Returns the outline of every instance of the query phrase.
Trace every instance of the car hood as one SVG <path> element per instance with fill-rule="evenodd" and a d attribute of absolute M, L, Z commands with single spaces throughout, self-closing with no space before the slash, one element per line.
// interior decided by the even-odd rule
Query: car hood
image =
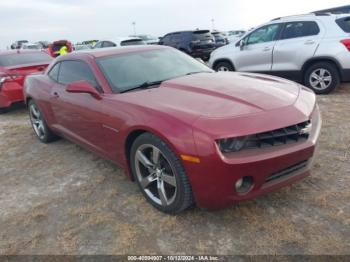
<path fill-rule="evenodd" d="M 201 73 L 177 78 L 163 82 L 159 87 L 147 90 L 134 92 L 124 93 L 124 99 L 130 102 L 138 104 L 143 107 L 147 107 L 161 112 L 171 114 L 176 117 L 193 119 L 199 117 L 220 118 L 233 117 L 262 112 L 289 106 L 295 103 L 300 91 L 300 85 L 290 81 L 275 77 L 257 74 L 226 72 L 219 73 Z"/>

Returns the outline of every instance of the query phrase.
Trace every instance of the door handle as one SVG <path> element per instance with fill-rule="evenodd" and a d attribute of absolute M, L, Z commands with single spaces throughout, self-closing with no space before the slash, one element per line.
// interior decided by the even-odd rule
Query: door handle
<path fill-rule="evenodd" d="M 271 48 L 269 47 L 265 47 L 263 50 L 263 52 L 266 52 L 271 50 Z"/>
<path fill-rule="evenodd" d="M 313 40 L 308 40 L 303 44 L 307 45 L 311 45 L 315 43 L 315 41 Z"/>

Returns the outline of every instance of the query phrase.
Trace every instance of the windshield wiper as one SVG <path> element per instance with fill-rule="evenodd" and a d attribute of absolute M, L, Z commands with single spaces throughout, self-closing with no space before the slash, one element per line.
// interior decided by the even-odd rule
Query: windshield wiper
<path fill-rule="evenodd" d="M 147 89 L 152 86 L 159 85 L 164 81 L 166 80 L 160 80 L 162 81 L 157 81 L 149 82 L 147 81 L 141 84 L 134 87 L 130 88 L 126 90 L 121 91 L 120 93 L 123 93 L 138 89 Z"/>

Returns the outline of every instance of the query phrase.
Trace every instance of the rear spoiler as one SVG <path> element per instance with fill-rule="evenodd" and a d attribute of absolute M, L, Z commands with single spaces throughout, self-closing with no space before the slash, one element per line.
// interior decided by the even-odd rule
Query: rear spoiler
<path fill-rule="evenodd" d="M 51 62 L 52 61 L 49 61 L 45 62 L 35 63 L 27 64 L 17 65 L 15 66 L 3 67 L 7 70 L 14 70 L 16 69 L 25 68 L 37 66 L 48 66 Z"/>

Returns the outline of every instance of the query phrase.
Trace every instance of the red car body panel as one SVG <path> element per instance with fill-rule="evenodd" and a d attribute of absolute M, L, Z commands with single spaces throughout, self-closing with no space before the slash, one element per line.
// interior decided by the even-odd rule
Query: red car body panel
<path fill-rule="evenodd" d="M 243 73 L 205 73 L 181 77 L 163 82 L 158 88 L 118 94 L 113 94 L 104 76 L 94 61 L 99 57 L 166 48 L 157 46 L 90 51 L 67 55 L 55 61 L 76 59 L 85 61 L 91 68 L 98 82 L 104 91 L 101 101 L 88 94 L 68 93 L 63 86 L 53 81 L 46 75 L 27 78 L 25 92 L 27 99 L 34 99 L 42 111 L 50 128 L 65 137 L 114 162 L 126 170 L 128 176 L 132 179 L 128 163 L 127 140 L 139 132 L 148 131 L 158 136 L 166 142 L 178 156 L 187 155 L 198 157 L 201 163 L 197 163 L 181 160 L 189 178 L 197 205 L 201 207 L 213 209 L 227 206 L 242 200 L 250 199 L 292 183 L 308 175 L 311 162 L 321 127 L 321 120 L 314 93 L 293 82 L 271 76 Z M 216 140 L 224 138 L 254 134 L 294 125 L 309 120 L 313 122 L 310 136 L 306 141 L 266 148 L 244 150 L 240 152 L 224 154 L 218 148 Z M 272 174 L 290 167 L 306 160 L 308 165 L 290 175 L 266 184 L 265 179 Z M 234 183 L 243 176 L 250 176 L 254 178 L 254 187 L 246 194 L 235 193 Z"/>
<path fill-rule="evenodd" d="M 5 77 L 8 79 L 0 85 L 0 108 L 5 108 L 9 107 L 14 103 L 21 102 L 24 100 L 23 91 L 23 86 L 26 75 L 27 76 L 34 73 L 43 73 L 48 66 L 51 61 L 43 62 L 25 64 L 20 64 L 12 66 L 2 67 L 0 65 L 0 78 Z M 0 56 L 5 55 L 12 55 L 17 53 L 20 51 L 6 51 L 4 52 L 0 52 Z M 26 53 L 36 53 L 41 51 L 24 51 Z"/>

